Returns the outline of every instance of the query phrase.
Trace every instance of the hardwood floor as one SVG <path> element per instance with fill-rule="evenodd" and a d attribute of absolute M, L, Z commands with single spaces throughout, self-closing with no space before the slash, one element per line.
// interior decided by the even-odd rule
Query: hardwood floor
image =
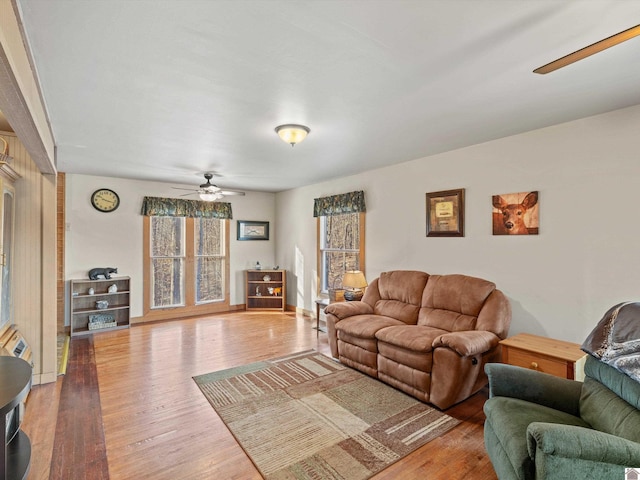
<path fill-rule="evenodd" d="M 294 314 L 242 312 L 185 320 L 133 326 L 127 330 L 99 333 L 89 337 L 72 339 L 67 374 L 56 383 L 34 387 L 29 398 L 23 428 L 32 440 L 32 465 L 28 479 L 228 479 L 249 480 L 262 478 L 193 381 L 193 376 L 312 348 L 329 355 L 326 334 L 312 330 L 315 320 Z M 406 479 L 447 479 L 453 477 L 472 479 L 497 479 L 483 446 L 483 405 L 488 393 L 484 390 L 446 412 L 464 422 L 372 478 L 377 480 Z"/>

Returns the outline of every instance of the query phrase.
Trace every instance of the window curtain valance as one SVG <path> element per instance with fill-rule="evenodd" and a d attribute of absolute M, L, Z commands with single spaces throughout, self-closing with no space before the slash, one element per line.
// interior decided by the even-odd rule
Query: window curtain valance
<path fill-rule="evenodd" d="M 366 211 L 364 195 L 364 191 L 356 191 L 347 193 L 314 199 L 314 217 L 336 215 L 352 213 L 364 212 Z"/>
<path fill-rule="evenodd" d="M 196 200 L 156 197 L 149 197 L 145 196 L 142 205 L 141 214 L 145 216 L 164 216 L 183 217 L 206 218 L 232 219 L 232 211 L 231 204 L 226 202 L 211 202 Z"/>

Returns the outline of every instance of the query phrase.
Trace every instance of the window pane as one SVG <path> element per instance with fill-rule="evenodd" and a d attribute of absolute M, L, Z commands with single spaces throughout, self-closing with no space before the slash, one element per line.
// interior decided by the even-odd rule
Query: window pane
<path fill-rule="evenodd" d="M 360 244 L 359 233 L 359 213 L 336 215 L 323 217 L 324 221 L 324 228 L 322 242 L 321 244 L 323 249 L 336 249 L 357 250 Z"/>
<path fill-rule="evenodd" d="M 224 235 L 224 221 L 219 219 L 197 218 L 195 221 L 195 255 L 223 255 Z"/>
<path fill-rule="evenodd" d="M 360 270 L 360 213 L 348 214 L 320 217 L 321 260 L 321 290 L 336 289 L 342 288 L 342 280 L 344 272 L 348 270 Z"/>
<path fill-rule="evenodd" d="M 225 259 L 217 257 L 198 257 L 196 263 L 196 303 L 200 303 L 224 300 L 224 281 Z"/>
<path fill-rule="evenodd" d="M 342 289 L 342 280 L 344 273 L 348 270 L 360 270 L 359 261 L 359 254 L 354 252 L 324 252 L 323 257 L 324 272 L 326 272 L 323 284 L 323 289 Z"/>
<path fill-rule="evenodd" d="M 183 286 L 184 268 L 183 269 L 184 261 L 180 258 L 157 258 L 152 260 L 152 303 L 151 308 L 184 305 L 184 290 Z"/>
<path fill-rule="evenodd" d="M 196 258 L 195 281 L 196 303 L 201 303 L 224 300 L 225 258 L 219 256 L 224 255 L 224 220 L 215 219 L 196 218 L 194 222 L 194 245 Z"/>
<path fill-rule="evenodd" d="M 182 256 L 184 251 L 184 218 L 180 217 L 151 217 L 151 257 L 161 257 Z"/>

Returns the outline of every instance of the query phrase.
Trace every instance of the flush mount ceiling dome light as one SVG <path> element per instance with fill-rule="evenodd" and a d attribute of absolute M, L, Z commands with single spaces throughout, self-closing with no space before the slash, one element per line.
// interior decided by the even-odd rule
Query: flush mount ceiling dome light
<path fill-rule="evenodd" d="M 292 148 L 296 143 L 300 143 L 307 135 L 311 131 L 308 127 L 302 125 L 294 124 L 284 124 L 286 125 L 281 125 L 275 128 L 276 132 L 282 140 L 292 145 Z"/>

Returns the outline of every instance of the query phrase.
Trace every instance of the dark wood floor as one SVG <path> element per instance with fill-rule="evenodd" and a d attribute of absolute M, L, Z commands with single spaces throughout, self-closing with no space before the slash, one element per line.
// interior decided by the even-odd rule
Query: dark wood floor
<path fill-rule="evenodd" d="M 312 330 L 315 320 L 294 314 L 243 312 L 201 318 L 135 326 L 127 330 L 99 333 L 89 337 L 72 339 L 67 374 L 56 383 L 34 387 L 29 398 L 23 428 L 32 440 L 32 464 L 29 479 L 231 479 L 246 480 L 262 478 L 192 380 L 193 376 L 312 348 L 329 355 L 326 335 Z M 448 410 L 448 414 L 462 420 L 462 424 L 375 476 L 375 480 L 464 478 L 471 479 L 497 479 L 483 446 L 483 405 L 488 393 L 484 390 L 466 401 Z"/>

